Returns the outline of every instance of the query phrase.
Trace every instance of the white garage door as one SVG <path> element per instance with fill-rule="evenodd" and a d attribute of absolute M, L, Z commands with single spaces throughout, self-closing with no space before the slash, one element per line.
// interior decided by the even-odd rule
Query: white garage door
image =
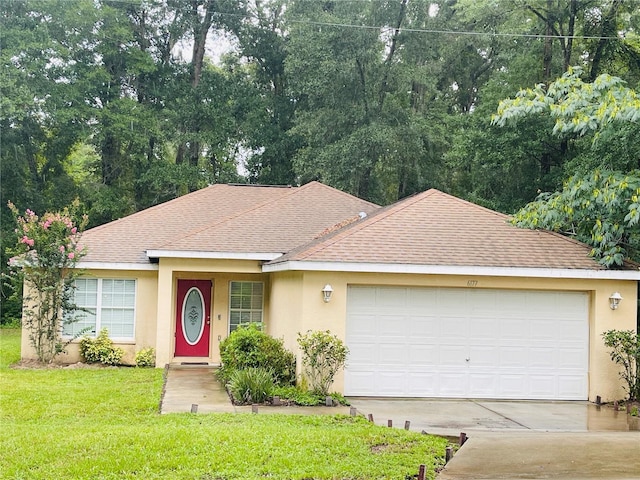
<path fill-rule="evenodd" d="M 345 374 L 345 395 L 357 396 L 436 397 L 526 399 L 586 400 L 588 393 L 588 294 L 583 292 L 555 292 L 438 288 L 369 287 L 350 286 L 348 290 L 346 340 L 350 353 Z"/>

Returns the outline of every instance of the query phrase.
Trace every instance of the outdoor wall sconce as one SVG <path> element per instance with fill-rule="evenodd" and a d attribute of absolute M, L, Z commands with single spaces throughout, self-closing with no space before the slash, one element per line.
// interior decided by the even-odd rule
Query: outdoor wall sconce
<path fill-rule="evenodd" d="M 333 289 L 330 284 L 326 284 L 323 288 L 322 290 L 323 300 L 326 304 L 330 301 L 333 291 Z"/>
<path fill-rule="evenodd" d="M 623 298 L 619 292 L 615 292 L 610 295 L 609 299 L 610 307 L 612 310 L 616 310 L 618 307 L 620 303 Z"/>

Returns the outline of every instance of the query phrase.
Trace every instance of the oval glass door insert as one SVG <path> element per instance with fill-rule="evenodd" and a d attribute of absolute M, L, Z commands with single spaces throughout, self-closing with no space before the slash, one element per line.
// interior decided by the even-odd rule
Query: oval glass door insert
<path fill-rule="evenodd" d="M 197 344 L 201 337 L 204 330 L 204 299 L 198 288 L 192 287 L 187 293 L 184 298 L 182 309 L 182 325 L 183 335 L 186 341 L 189 345 L 193 345 Z"/>

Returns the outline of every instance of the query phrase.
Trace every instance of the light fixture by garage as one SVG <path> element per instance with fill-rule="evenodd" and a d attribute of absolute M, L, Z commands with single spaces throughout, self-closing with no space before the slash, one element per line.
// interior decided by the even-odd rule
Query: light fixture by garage
<path fill-rule="evenodd" d="M 333 292 L 333 288 L 330 284 L 326 284 L 323 288 L 322 290 L 323 300 L 327 304 L 330 300 Z"/>
<path fill-rule="evenodd" d="M 623 298 L 620 293 L 616 291 L 610 295 L 609 300 L 610 308 L 615 311 L 618 307 L 620 303 Z"/>

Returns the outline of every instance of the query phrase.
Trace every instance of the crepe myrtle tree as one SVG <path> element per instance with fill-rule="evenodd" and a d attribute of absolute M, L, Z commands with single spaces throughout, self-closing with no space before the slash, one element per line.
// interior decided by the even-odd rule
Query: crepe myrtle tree
<path fill-rule="evenodd" d="M 18 238 L 16 246 L 9 252 L 13 255 L 8 262 L 14 282 L 23 282 L 26 287 L 23 299 L 23 325 L 28 331 L 30 343 L 35 350 L 39 362 L 51 363 L 57 355 L 64 351 L 65 344 L 62 340 L 62 322 L 74 321 L 73 312 L 78 310 L 73 301 L 74 282 L 81 272 L 75 268 L 78 261 L 84 256 L 85 252 L 79 245 L 81 234 L 88 220 L 84 215 L 78 223 L 74 222 L 80 204 L 77 199 L 69 206 L 58 212 L 53 213 L 47 212 L 41 217 L 29 209 L 22 215 L 12 203 L 8 204 L 17 224 L 16 233 Z"/>

